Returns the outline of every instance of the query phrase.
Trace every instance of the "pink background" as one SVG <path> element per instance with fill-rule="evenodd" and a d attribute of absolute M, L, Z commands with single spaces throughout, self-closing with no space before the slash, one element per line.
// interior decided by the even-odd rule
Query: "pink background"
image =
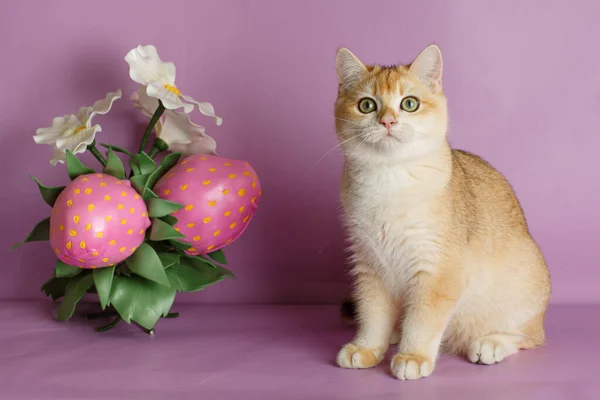
<path fill-rule="evenodd" d="M 0 171 L 5 188 L 1 192 L 2 250 L 3 269 L 0 276 L 0 298 L 40 298 L 39 287 L 51 273 L 54 260 L 49 244 L 30 244 L 12 253 L 7 246 L 23 238 L 38 220 L 50 215 L 33 182 L 26 177 L 30 172 L 49 185 L 64 185 L 68 180 L 64 166 L 50 167 L 51 148 L 32 143 L 36 128 L 47 126 L 53 117 L 74 111 L 103 97 L 108 92 L 122 87 L 127 98 L 134 89 L 123 56 L 138 44 L 156 44 L 162 59 L 176 62 L 178 87 L 199 100 L 211 101 L 225 122 L 220 128 L 198 114 L 193 119 L 205 125 L 218 142 L 221 155 L 248 160 L 260 175 L 264 194 L 259 211 L 244 237 L 226 249 L 236 280 L 223 282 L 203 292 L 180 297 L 186 301 L 231 303 L 290 302 L 314 303 L 337 302 L 345 292 L 343 240 L 337 214 L 341 154 L 335 150 L 320 163 L 316 163 L 335 143 L 332 113 L 336 90 L 334 59 L 337 46 L 347 46 L 367 62 L 387 63 L 408 62 L 431 41 L 441 45 L 445 62 L 445 88 L 449 98 L 452 144 L 483 155 L 510 178 L 524 206 L 532 231 L 547 257 L 554 280 L 553 303 L 600 301 L 598 266 L 600 170 L 600 74 L 598 50 L 600 3 L 594 0 L 564 1 L 342 1 L 156 1 L 152 0 L 85 2 L 80 0 L 58 1 L 27 1 L 0 2 L 0 111 Z M 130 147 L 137 143 L 145 122 L 127 100 L 119 100 L 110 115 L 94 120 L 104 126 L 98 140 Z M 93 159 L 84 157 L 89 166 L 97 167 Z"/>

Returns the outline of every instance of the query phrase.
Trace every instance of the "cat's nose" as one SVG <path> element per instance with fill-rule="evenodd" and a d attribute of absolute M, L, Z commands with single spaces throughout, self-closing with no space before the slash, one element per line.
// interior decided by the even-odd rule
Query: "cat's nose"
<path fill-rule="evenodd" d="M 392 126 L 397 123 L 397 121 L 394 117 L 390 116 L 385 116 L 381 118 L 379 122 L 381 125 L 385 126 L 389 133 L 389 130 L 390 132 Z"/>

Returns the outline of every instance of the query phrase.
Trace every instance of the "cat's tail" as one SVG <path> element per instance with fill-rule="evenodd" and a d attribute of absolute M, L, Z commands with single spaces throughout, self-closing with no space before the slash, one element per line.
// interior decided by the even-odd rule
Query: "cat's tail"
<path fill-rule="evenodd" d="M 350 293 L 348 294 L 341 304 L 340 308 L 340 312 L 343 320 L 349 324 L 354 324 L 356 315 L 356 308 L 355 301 Z"/>

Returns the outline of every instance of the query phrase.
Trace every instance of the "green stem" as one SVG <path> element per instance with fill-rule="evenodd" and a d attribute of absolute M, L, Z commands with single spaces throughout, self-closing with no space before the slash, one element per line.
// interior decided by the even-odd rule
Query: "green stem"
<path fill-rule="evenodd" d="M 97 148 L 96 145 L 95 141 L 86 148 L 95 156 L 95 157 L 102 165 L 103 167 L 106 166 L 107 162 Z"/>
<path fill-rule="evenodd" d="M 97 328 L 97 332 L 104 332 L 109 330 L 115 327 L 122 319 L 120 316 L 117 316 L 116 318 L 107 325 L 99 328 Z"/>
<path fill-rule="evenodd" d="M 161 101 L 159 99 L 159 105 L 155 111 L 149 123 L 146 128 L 139 148 L 138 153 L 142 152 L 146 146 L 149 137 L 157 122 L 164 112 L 165 108 Z"/>
<path fill-rule="evenodd" d="M 168 149 L 168 144 L 160 138 L 157 137 L 154 141 L 150 150 L 149 155 L 153 160 L 157 154 Z"/>

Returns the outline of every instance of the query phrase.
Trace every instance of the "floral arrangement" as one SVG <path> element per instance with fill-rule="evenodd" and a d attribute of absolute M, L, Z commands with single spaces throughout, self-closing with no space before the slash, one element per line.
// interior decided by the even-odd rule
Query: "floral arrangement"
<path fill-rule="evenodd" d="M 65 321 L 71 319 L 79 302 L 86 293 L 96 294 L 102 311 L 88 315 L 89 318 L 112 317 L 112 321 L 97 331 L 106 331 L 122 321 L 135 324 L 150 334 L 160 318 L 176 317 L 171 308 L 177 292 L 194 292 L 234 275 L 223 266 L 227 264 L 222 248 L 237 239 L 245 230 L 257 209 L 261 194 L 260 183 L 254 169 L 246 162 L 217 156 L 215 140 L 205 133 L 205 128 L 192 122 L 189 114 L 195 110 L 215 119 L 217 126 L 222 122 L 210 103 L 197 101 L 181 92 L 175 84 L 175 64 L 161 60 L 154 45 L 133 48 L 125 57 L 131 79 L 141 86 L 131 96 L 134 107 L 150 119 L 135 153 L 113 145 L 100 143 L 105 150 L 103 155 L 96 142 L 96 135 L 102 130 L 100 125 L 91 125 L 94 116 L 107 114 L 115 101 L 122 97 L 121 89 L 111 93 L 91 106 L 80 108 L 77 113 L 53 119 L 50 127 L 38 129 L 34 137 L 35 143 L 51 145 L 54 151 L 50 164 L 65 163 L 71 183 L 61 187 L 47 187 L 34 177 L 43 199 L 52 209 L 50 217 L 39 222 L 27 237 L 13 248 L 28 242 L 49 240 L 57 259 L 52 276 L 40 289 L 54 300 L 62 299 L 58 311 L 58 320 Z M 101 165 L 101 172 L 88 168 L 75 155 L 89 151 Z M 159 164 L 154 159 L 164 151 L 168 152 Z M 154 139 L 147 153 L 148 141 L 154 132 Z M 128 159 L 128 170 L 120 157 Z"/>

